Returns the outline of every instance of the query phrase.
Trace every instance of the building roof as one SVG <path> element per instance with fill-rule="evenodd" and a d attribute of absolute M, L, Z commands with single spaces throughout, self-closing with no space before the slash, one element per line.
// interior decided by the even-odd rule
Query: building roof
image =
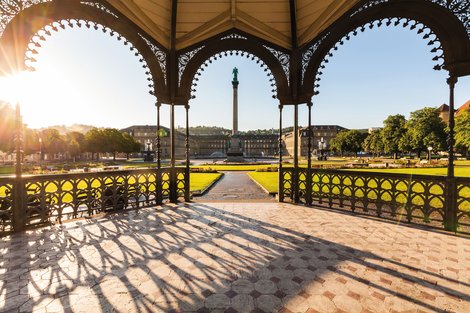
<path fill-rule="evenodd" d="M 171 48 L 172 17 L 176 17 L 176 29 L 175 46 L 177 50 L 183 49 L 198 43 L 204 40 L 232 29 L 236 29 L 255 36 L 287 49 L 292 49 L 293 33 L 299 46 L 310 41 L 331 25 L 349 10 L 353 8 L 360 0 L 275 0 L 271 1 L 261 0 L 175 0 L 105 0 L 150 35 L 161 44 L 167 48 Z M 294 24 L 297 31 L 291 31 Z"/>
<path fill-rule="evenodd" d="M 126 132 L 133 131 L 137 129 L 149 129 L 156 132 L 157 130 L 157 126 L 155 125 L 135 125 L 119 130 L 122 132 Z M 160 129 L 162 129 L 169 132 L 170 130 L 169 128 L 164 126 L 160 126 Z"/>
<path fill-rule="evenodd" d="M 470 107 L 470 100 L 468 101 L 464 104 L 458 108 L 455 114 L 457 116 L 467 109 L 469 109 Z"/>
<path fill-rule="evenodd" d="M 438 108 L 439 112 L 448 112 L 450 107 L 446 104 L 443 104 Z"/>

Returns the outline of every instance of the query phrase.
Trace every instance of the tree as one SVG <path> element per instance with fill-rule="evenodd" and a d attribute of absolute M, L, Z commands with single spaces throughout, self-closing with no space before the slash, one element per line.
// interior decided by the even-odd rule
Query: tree
<path fill-rule="evenodd" d="M 342 157 L 347 150 L 347 142 L 346 137 L 347 131 L 340 131 L 335 137 L 331 139 L 330 144 L 330 149 L 341 154 Z"/>
<path fill-rule="evenodd" d="M 368 134 L 357 130 L 348 130 L 346 133 L 346 139 L 347 137 L 346 144 L 346 150 L 355 154 L 355 157 L 362 149 L 362 148 L 364 141 Z"/>
<path fill-rule="evenodd" d="M 363 147 L 364 151 L 371 153 L 372 153 L 373 156 L 378 155 L 376 156 L 380 155 L 380 153 L 384 151 L 384 143 L 382 138 L 382 134 L 381 130 L 373 130 L 366 138 L 363 143 Z"/>
<path fill-rule="evenodd" d="M 127 133 L 123 133 L 123 146 L 122 144 L 121 152 L 127 153 L 126 154 L 126 158 L 129 159 L 129 154 L 133 152 L 139 152 L 141 148 L 141 147 L 140 143 L 135 140 L 132 136 Z"/>
<path fill-rule="evenodd" d="M 410 113 L 410 118 L 406 124 L 407 133 L 409 137 L 412 150 L 416 151 L 419 157 L 422 151 L 426 151 L 428 147 L 432 147 L 434 151 L 440 151 L 446 149 L 446 130 L 445 132 L 446 125 L 439 116 L 439 112 L 437 108 L 424 108 Z"/>
<path fill-rule="evenodd" d="M 85 143 L 86 151 L 91 152 L 92 154 L 92 159 L 94 159 L 95 152 L 97 154 L 97 158 L 99 161 L 99 154 L 105 152 L 105 148 L 104 147 L 106 139 L 102 130 L 97 128 L 93 128 L 85 134 Z"/>
<path fill-rule="evenodd" d="M 461 113 L 456 117 L 455 122 L 455 134 L 456 148 L 460 150 L 467 155 L 470 148 L 470 108 L 468 108 Z"/>
<path fill-rule="evenodd" d="M 80 155 L 81 153 L 85 151 L 86 145 L 85 135 L 81 133 L 76 131 L 72 131 L 72 132 L 67 133 L 66 137 L 67 145 L 67 150 L 70 155 L 73 159 L 74 163 L 76 161 L 76 157 Z"/>
<path fill-rule="evenodd" d="M 345 152 L 352 152 L 357 156 L 358 152 L 361 151 L 362 147 L 364 141 L 367 136 L 367 133 L 364 133 L 357 130 L 348 130 L 346 131 L 342 131 L 338 133 L 336 137 L 331 140 L 330 145 L 331 149 L 338 152 L 343 156 Z"/>
<path fill-rule="evenodd" d="M 12 106 L 4 102 L 0 102 L 0 115 L 1 119 L 0 126 L 0 151 L 8 152 L 12 152 L 14 149 L 14 143 L 13 141 L 15 133 L 15 112 Z"/>
<path fill-rule="evenodd" d="M 113 128 L 107 128 L 103 130 L 103 133 L 106 140 L 105 139 L 105 144 L 104 146 L 105 152 L 112 153 L 113 155 L 113 160 L 116 160 L 116 153 L 119 152 L 123 151 L 124 141 L 122 133 L 118 130 Z"/>
<path fill-rule="evenodd" d="M 383 138 L 384 152 L 393 154 L 394 159 L 396 159 L 399 152 L 404 152 L 400 148 L 400 142 L 404 136 L 406 132 L 406 118 L 402 115 L 398 114 L 388 116 L 384 121 L 384 126 L 381 131 L 382 137 Z"/>
<path fill-rule="evenodd" d="M 61 135 L 58 130 L 50 128 L 41 131 L 39 135 L 42 140 L 42 148 L 46 154 L 55 154 L 63 152 L 67 151 L 66 150 L 66 142 L 64 136 Z"/>
<path fill-rule="evenodd" d="M 23 128 L 23 141 L 24 151 L 25 155 L 29 155 L 35 153 L 40 152 L 41 148 L 42 148 L 40 143 L 38 131 L 27 128 Z"/>

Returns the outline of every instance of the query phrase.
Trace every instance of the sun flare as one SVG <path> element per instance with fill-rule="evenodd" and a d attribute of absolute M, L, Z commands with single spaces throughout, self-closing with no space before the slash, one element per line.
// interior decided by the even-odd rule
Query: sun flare
<path fill-rule="evenodd" d="M 53 123 L 61 122 L 61 118 L 65 118 L 64 103 L 76 102 L 77 98 L 70 100 L 70 87 L 66 80 L 64 80 L 60 70 L 53 66 L 47 70 L 40 69 L 35 72 L 21 72 L 8 76 L 0 77 L 0 101 L 4 101 L 13 105 L 20 102 L 24 122 L 31 127 L 35 128 L 47 126 Z"/>

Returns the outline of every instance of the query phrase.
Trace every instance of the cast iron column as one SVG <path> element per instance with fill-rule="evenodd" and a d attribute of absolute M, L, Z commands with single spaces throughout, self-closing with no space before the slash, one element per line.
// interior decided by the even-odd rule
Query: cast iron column
<path fill-rule="evenodd" d="M 175 105 L 170 103 L 170 167 L 171 165 L 170 172 L 170 192 L 169 194 L 170 198 L 170 202 L 176 203 L 178 195 L 177 194 L 176 171 L 176 163 L 175 159 L 176 151 L 175 139 L 176 135 L 175 126 Z"/>
<path fill-rule="evenodd" d="M 189 110 L 190 106 L 187 104 L 185 105 L 186 117 L 186 139 L 185 137 L 186 143 L 185 141 L 186 157 L 185 178 L 185 201 L 190 201 L 190 153 L 189 132 Z"/>
<path fill-rule="evenodd" d="M 311 165 L 312 141 L 312 130 L 311 111 L 313 103 L 308 101 L 307 105 L 308 109 L 308 157 L 307 172 L 306 183 L 307 187 L 306 194 L 306 199 L 307 205 L 311 205 L 312 203 L 312 170 Z"/>
<path fill-rule="evenodd" d="M 160 113 L 161 103 L 159 102 L 156 103 L 157 111 L 157 132 L 156 149 L 157 165 L 157 169 L 160 169 L 161 167 L 161 147 L 160 120 Z"/>
<path fill-rule="evenodd" d="M 282 126 L 283 128 L 282 117 L 283 106 L 281 103 L 279 106 L 279 157 L 278 178 L 278 201 L 280 202 L 284 202 L 284 187 L 283 174 L 282 165 L 283 159 L 282 155 L 283 151 L 283 144 L 282 133 L 283 135 Z"/>
<path fill-rule="evenodd" d="M 456 181 L 454 175 L 454 145 L 455 141 L 454 136 L 455 132 L 454 131 L 455 122 L 454 117 L 454 97 L 455 85 L 457 82 L 457 77 L 450 76 L 447 81 L 449 88 L 450 93 L 449 98 L 449 118 L 448 149 L 448 160 L 447 183 L 447 187 L 446 208 L 447 206 L 446 215 L 446 221 L 445 226 L 446 230 L 453 231 L 457 231 L 457 187 Z"/>
<path fill-rule="evenodd" d="M 12 224 L 14 231 L 22 231 L 24 228 L 24 223 L 22 211 L 23 207 L 24 193 L 24 187 L 22 181 L 22 158 L 23 150 L 22 146 L 23 140 L 23 127 L 19 103 L 17 103 L 15 110 L 15 144 L 16 158 L 15 171 L 16 175 L 13 195 L 12 214 Z"/>
<path fill-rule="evenodd" d="M 299 180 L 298 173 L 299 173 L 298 168 L 298 158 L 299 150 L 298 152 L 299 139 L 298 118 L 298 104 L 295 104 L 294 107 L 294 168 L 292 180 L 293 194 L 293 199 L 292 199 L 294 203 L 298 203 L 299 201 L 299 188 L 298 184 Z"/>

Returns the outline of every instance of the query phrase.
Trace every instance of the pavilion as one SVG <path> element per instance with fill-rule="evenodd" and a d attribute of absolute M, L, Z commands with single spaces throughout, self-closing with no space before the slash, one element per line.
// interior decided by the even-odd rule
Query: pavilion
<path fill-rule="evenodd" d="M 307 105 L 311 130 L 311 114 L 323 69 L 338 48 L 358 33 L 383 25 L 403 27 L 422 35 L 423 39 L 428 41 L 436 63 L 434 69 L 448 71 L 449 101 L 449 157 L 448 174 L 446 178 L 433 179 L 426 177 L 410 186 L 419 185 L 421 190 L 416 198 L 397 188 L 399 183 L 406 183 L 406 178 L 400 177 L 343 174 L 332 172 L 313 171 L 311 167 L 312 133 L 308 130 L 308 169 L 301 169 L 299 165 L 298 136 L 294 139 L 294 168 L 282 168 L 282 153 L 279 153 L 279 201 L 301 202 L 310 205 L 313 201 L 354 208 L 359 205 L 367 212 L 371 207 L 377 216 L 402 214 L 413 222 L 417 211 L 420 219 L 427 221 L 437 219 L 447 230 L 456 230 L 458 223 L 470 218 L 469 213 L 459 210 L 459 205 L 469 199 L 462 198 L 461 191 L 469 187 L 469 183 L 454 177 L 454 89 L 459 77 L 470 75 L 470 2 L 466 0 L 313 0 L 279 0 L 273 1 L 203 0 L 199 1 L 177 0 L 141 1 L 107 0 L 22 0 L 16 1 L 0 1 L 0 69 L 3 74 L 34 69 L 36 49 L 52 33 L 68 27 L 86 27 L 116 36 L 137 55 L 148 76 L 150 93 L 155 96 L 157 128 L 160 128 L 160 109 L 162 105 L 170 105 L 170 122 L 171 160 L 169 168 L 158 168 L 156 173 L 144 173 L 146 186 L 154 186 L 134 195 L 136 204 L 157 204 L 167 197 L 175 203 L 181 195 L 189 201 L 189 132 L 185 133 L 186 168 L 175 167 L 175 107 L 182 106 L 186 112 L 186 126 L 189 126 L 189 109 L 200 74 L 209 63 L 218 58 L 234 54 L 253 59 L 264 69 L 272 84 L 273 97 L 279 101 L 279 128 L 282 136 L 282 114 L 284 106 L 294 106 L 294 132 L 298 133 L 298 110 L 300 105 Z M 31 223 L 21 207 L 28 195 L 14 187 L 20 183 L 40 191 L 41 196 L 38 204 L 25 209 L 31 215 L 49 216 L 44 178 L 21 179 L 21 169 L 18 165 L 18 180 L 1 182 L 11 192 L 11 216 L 5 217 L 18 231 Z M 80 205 L 86 205 L 90 213 L 94 211 L 93 195 L 75 193 L 74 216 Z M 99 179 L 103 185 L 118 184 L 116 177 L 94 177 L 86 176 L 72 178 L 89 183 Z M 363 187 L 372 180 L 380 191 L 370 200 L 370 191 Z M 55 204 L 60 218 L 66 203 Z M 108 200 L 116 205 L 122 201 L 115 195 Z M 157 139 L 157 162 L 160 166 L 160 143 Z M 413 205 L 402 205 L 403 196 Z M 121 174 L 135 176 L 134 181 L 138 183 L 137 173 Z M 134 185 L 126 194 L 140 189 Z"/>
<path fill-rule="evenodd" d="M 454 177 L 454 89 L 459 77 L 470 75 L 470 0 L 74 0 L 0 0 L 0 75 L 33 69 L 37 48 L 53 33 L 69 27 L 84 27 L 115 36 L 139 57 L 148 77 L 150 93 L 155 96 L 157 132 L 160 136 L 160 107 L 170 105 L 170 167 L 161 166 L 161 145 L 157 137 L 157 169 L 122 170 L 109 172 L 50 175 L 22 175 L 22 122 L 18 104 L 16 112 L 16 176 L 0 177 L 0 312 L 296 312 L 470 312 L 470 253 L 467 236 L 470 231 L 470 177 Z M 449 101 L 448 171 L 446 176 L 410 175 L 317 169 L 311 167 L 312 136 L 311 115 L 323 69 L 338 48 L 358 33 L 382 25 L 403 27 L 419 34 L 428 42 L 436 63 L 434 70 L 448 71 Z M 279 203 L 190 203 L 189 174 L 189 109 L 200 74 L 214 59 L 233 54 L 253 59 L 264 69 L 272 84 L 273 97 L 279 101 L 279 149 L 282 149 L 283 107 L 294 106 L 294 132 L 298 133 L 299 105 L 308 106 L 308 167 L 299 167 L 298 136 L 294 136 L 294 167 L 283 167 L 279 152 Z M 185 108 L 186 118 L 185 150 L 186 166 L 176 167 L 175 109 L 178 105 Z"/>

